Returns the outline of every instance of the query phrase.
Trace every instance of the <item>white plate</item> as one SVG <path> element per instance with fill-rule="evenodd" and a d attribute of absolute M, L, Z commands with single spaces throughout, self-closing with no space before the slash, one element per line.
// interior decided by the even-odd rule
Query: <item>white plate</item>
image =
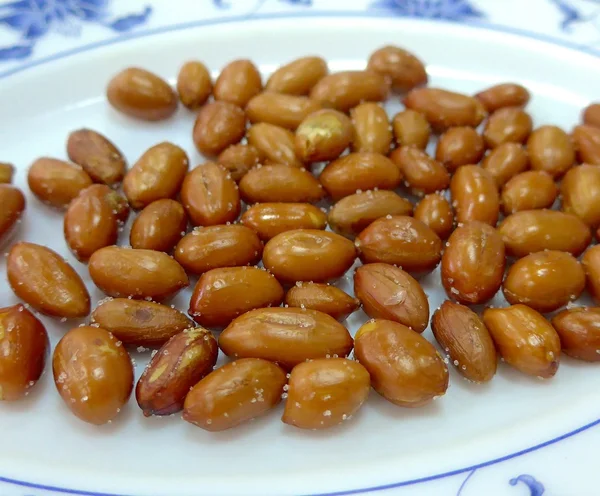
<path fill-rule="evenodd" d="M 600 369 L 564 358 L 557 376 L 548 382 L 529 378 L 503 365 L 490 385 L 470 385 L 451 369 L 451 385 L 446 396 L 421 409 L 404 409 L 393 406 L 374 393 L 353 421 L 325 432 L 303 432 L 280 423 L 281 407 L 263 418 L 229 432 L 210 434 L 181 421 L 179 417 L 144 419 L 133 399 L 113 424 L 98 428 L 79 422 L 61 402 L 48 372 L 25 402 L 0 405 L 0 482 L 10 483 L 4 494 L 45 494 L 44 487 L 60 493 L 186 496 L 232 494 L 274 495 L 331 493 L 342 494 L 409 486 L 411 493 L 425 494 L 417 483 L 458 474 L 461 482 L 471 476 L 475 469 L 523 454 L 594 423 L 600 409 Z M 0 78 L 0 151 L 2 159 L 18 164 L 16 183 L 25 190 L 27 165 L 41 155 L 65 158 L 65 138 L 71 130 L 82 127 L 96 129 L 113 139 L 132 164 L 147 147 L 167 139 L 187 149 L 193 165 L 203 162 L 190 141 L 193 116 L 182 108 L 171 122 L 139 123 L 113 112 L 104 101 L 104 89 L 110 76 L 127 65 L 140 65 L 172 80 L 183 60 L 200 57 L 215 73 L 230 59 L 248 57 L 257 62 L 265 74 L 281 63 L 305 54 L 320 54 L 328 59 L 332 70 L 363 67 L 370 52 L 383 44 L 394 43 L 414 51 L 427 62 L 431 84 L 470 93 L 500 81 L 518 81 L 534 92 L 529 108 L 537 124 L 550 123 L 569 129 L 578 121 L 580 109 L 595 97 L 600 80 L 600 65 L 594 56 L 547 42 L 483 28 L 427 21 L 331 17 L 304 19 L 259 20 L 180 28 L 85 51 Z M 48 245 L 72 261 L 97 300 L 103 296 L 93 288 L 85 266 L 74 261 L 62 237 L 62 214 L 48 210 L 28 193 L 28 207 L 19 237 Z M 445 299 L 437 270 L 423 281 L 433 310 Z M 68 326 L 43 317 L 54 344 Z M 6 283 L 0 286 L 0 302 L 5 306 L 17 302 Z M 542 485 L 524 475 L 521 479 L 535 496 L 542 494 Z M 462 487 L 453 482 L 453 494 L 470 495 L 468 479 Z M 178 307 L 186 311 L 189 291 L 174 300 Z M 353 332 L 365 315 L 354 315 L 349 323 Z M 136 377 L 147 360 L 137 355 Z M 5 262 L 0 260 L 0 270 L 5 277 Z M 500 494 L 491 486 L 485 494 Z"/>

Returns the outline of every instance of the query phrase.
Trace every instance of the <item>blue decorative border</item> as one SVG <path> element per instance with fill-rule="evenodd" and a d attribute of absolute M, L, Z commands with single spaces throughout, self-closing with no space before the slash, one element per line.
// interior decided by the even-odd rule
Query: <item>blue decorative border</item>
<path fill-rule="evenodd" d="M 258 14 L 247 16 L 228 17 L 180 23 L 136 33 L 123 35 L 119 37 L 85 45 L 58 53 L 35 61 L 23 64 L 15 68 L 0 72 L 0 79 L 19 73 L 38 66 L 74 55 L 103 47 L 119 44 L 129 40 L 143 38 L 159 34 L 206 26 L 233 23 L 243 21 L 288 18 L 344 17 L 363 18 L 389 18 L 389 12 L 375 11 L 362 12 L 344 12 L 334 11 Z M 477 470 L 533 452 L 576 435 L 600 424 L 600 418 L 592 422 L 560 436 L 517 452 L 464 468 L 420 478 L 383 485 L 343 491 L 313 494 L 308 496 L 347 496 L 393 489 L 417 484 L 462 474 L 468 474 L 458 490 L 457 496 L 459 496 L 469 480 Z M 598 52 L 585 46 L 515 28 L 478 21 L 470 24 L 474 28 L 517 35 L 593 55 L 600 58 Z M 128 496 L 122 494 L 87 491 L 33 483 L 0 476 L 0 482 L 33 489 L 80 496 Z M 523 474 L 510 480 L 509 483 L 512 487 L 521 482 L 529 488 L 530 496 L 541 496 L 544 492 L 544 486 L 530 475 Z M 428 17 L 425 22 L 451 23 L 447 17 Z M 414 22 L 423 22 L 417 18 Z"/>

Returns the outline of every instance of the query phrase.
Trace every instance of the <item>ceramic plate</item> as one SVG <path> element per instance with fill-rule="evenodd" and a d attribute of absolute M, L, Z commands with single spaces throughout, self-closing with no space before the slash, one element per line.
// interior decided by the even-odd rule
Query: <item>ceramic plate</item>
<path fill-rule="evenodd" d="M 324 432 L 303 432 L 280 423 L 281 407 L 254 422 L 227 432 L 210 434 L 181 421 L 178 414 L 169 418 L 143 418 L 133 399 L 113 423 L 99 428 L 80 423 L 63 405 L 48 372 L 24 402 L 0 405 L 0 491 L 1 495 L 82 494 L 147 496 L 347 494 L 382 493 L 390 494 L 541 495 L 551 479 L 556 494 L 594 494 L 570 489 L 591 487 L 584 480 L 574 481 L 559 473 L 562 463 L 592 468 L 590 457 L 572 458 L 591 450 L 590 443 L 573 448 L 573 435 L 596 424 L 600 407 L 600 368 L 564 358 L 555 379 L 545 381 L 529 378 L 502 364 L 490 385 L 467 384 L 453 369 L 447 395 L 421 409 L 404 409 L 393 406 L 373 392 L 359 414 L 348 423 Z M 551 123 L 569 129 L 578 121 L 580 109 L 597 96 L 600 79 L 600 60 L 584 51 L 497 29 L 439 21 L 356 16 L 320 15 L 191 23 L 101 43 L 44 61 L 15 66 L 0 75 L 0 157 L 19 166 L 15 183 L 26 191 L 26 167 L 42 154 L 64 159 L 67 133 L 82 126 L 96 129 L 115 141 L 131 164 L 150 146 L 167 139 L 186 149 L 194 166 L 202 162 L 191 141 L 192 114 L 182 108 L 168 123 L 138 123 L 113 111 L 104 100 L 105 86 L 112 74 L 129 65 L 145 67 L 173 81 L 181 63 L 191 58 L 200 58 L 216 73 L 227 62 L 236 58 L 252 58 L 266 75 L 281 63 L 306 54 L 324 55 L 333 70 L 363 68 L 370 52 L 386 43 L 400 44 L 426 60 L 431 85 L 470 93 L 498 82 L 515 81 L 526 85 L 534 94 L 529 107 L 536 124 Z M 82 276 L 96 301 L 104 296 L 92 285 L 85 266 L 75 261 L 63 241 L 61 213 L 47 209 L 28 193 L 28 208 L 18 236 L 25 240 L 46 244 L 70 260 Z M 437 270 L 423 280 L 433 310 L 445 299 Z M 43 317 L 54 344 L 71 324 Z M 6 283 L 0 285 L 1 306 L 18 302 Z M 358 312 L 347 322 L 353 333 L 366 317 Z M 136 353 L 136 377 L 140 376 L 148 356 Z M 172 302 L 187 311 L 189 290 Z M 393 96 L 389 114 L 402 107 Z M 339 283 L 350 291 L 350 276 Z M 5 262 L 1 260 L 0 277 L 5 278 Z M 595 435 L 593 428 L 576 438 Z M 504 304 L 498 295 L 492 304 Z"/>

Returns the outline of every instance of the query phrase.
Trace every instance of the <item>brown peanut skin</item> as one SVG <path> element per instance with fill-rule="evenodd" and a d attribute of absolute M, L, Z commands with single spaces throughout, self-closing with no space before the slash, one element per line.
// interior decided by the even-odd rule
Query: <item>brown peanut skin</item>
<path fill-rule="evenodd" d="M 427 328 L 429 321 L 429 306 L 426 294 L 418 282 L 406 272 L 399 268 L 388 264 L 374 263 L 364 265 L 358 268 L 354 275 L 354 293 L 361 303 L 366 314 L 371 318 L 391 320 L 402 324 L 421 334 Z"/>
<path fill-rule="evenodd" d="M 85 326 L 75 328 L 66 333 L 56 346 L 53 357 L 53 374 L 56 387 L 66 406 L 80 419 L 90 424 L 101 425 L 109 422 L 114 419 L 127 402 L 132 392 L 134 376 L 131 358 L 123 346 L 110 332 L 98 327 Z"/>
<path fill-rule="evenodd" d="M 561 342 L 562 351 L 567 355 L 573 358 L 589 362 L 593 362 L 600 361 L 600 354 L 597 349 L 600 349 L 600 309 L 597 307 L 578 307 L 565 310 L 554 316 L 551 322 L 558 334 Z"/>
<path fill-rule="evenodd" d="M 119 224 L 112 204 L 108 201 L 106 196 L 98 196 L 94 194 L 89 194 L 87 189 L 81 192 L 69 205 L 65 214 L 63 224 L 63 230 L 66 242 L 72 252 L 80 262 L 86 262 L 94 252 L 101 248 L 115 244 L 117 240 Z"/>
<path fill-rule="evenodd" d="M 472 165 L 467 165 L 459 168 L 453 176 L 450 183 L 450 190 L 453 206 L 456 212 L 456 219 L 458 223 L 474 221 L 480 221 L 495 226 L 497 222 L 500 208 L 499 195 L 496 184 L 492 176 L 485 170 L 478 166 Z"/>
<path fill-rule="evenodd" d="M 308 95 L 316 83 L 328 74 L 328 69 L 326 61 L 322 57 L 310 56 L 294 60 L 278 68 L 269 78 L 266 85 L 266 90 L 273 92 L 294 95 Z"/>
<path fill-rule="evenodd" d="M 234 181 L 239 182 L 244 175 L 255 166 L 259 164 L 262 155 L 259 152 L 253 145 L 236 144 L 228 147 L 218 156 L 217 161 L 231 176 Z"/>
<path fill-rule="evenodd" d="M 388 215 L 412 215 L 413 207 L 409 201 L 392 191 L 382 190 L 373 190 L 346 196 L 333 205 L 329 212 L 328 221 L 333 231 L 350 238 L 354 238 L 374 221 Z"/>
<path fill-rule="evenodd" d="M 431 127 L 423 114 L 419 112 L 409 109 L 405 109 L 394 116 L 392 120 L 392 128 L 395 140 L 398 146 L 402 147 L 407 146 L 413 146 L 424 151 L 428 143 L 431 135 Z"/>
<path fill-rule="evenodd" d="M 170 252 L 175 246 L 185 233 L 187 226 L 187 217 L 183 207 L 179 202 L 171 199 L 162 199 L 154 202 L 145 207 L 140 213 L 133 223 L 130 232 L 130 243 L 133 248 L 147 249 L 166 252 Z"/>
<path fill-rule="evenodd" d="M 473 221 L 457 227 L 448 240 L 441 262 L 441 275 L 442 283 L 448 296 L 464 304 L 478 304 L 486 302 L 493 297 L 501 286 L 505 265 L 505 248 L 501 236 L 495 229 L 484 223 Z"/>
<path fill-rule="evenodd" d="M 542 126 L 533 131 L 527 141 L 527 149 L 529 156 L 532 170 L 542 170 L 557 178 L 561 177 L 570 168 L 575 164 L 575 152 L 573 144 L 569 136 L 561 129 L 555 126 Z"/>
<path fill-rule="evenodd" d="M 40 245 L 24 242 L 20 242 L 13 245 L 9 253 L 6 264 L 8 281 L 15 294 L 21 299 L 43 314 L 54 317 L 69 318 L 78 318 L 88 316 L 90 309 L 90 296 L 81 278 L 69 264 L 53 250 Z"/>
<path fill-rule="evenodd" d="M 593 165 L 584 164 L 580 166 L 574 167 L 567 172 L 563 178 L 561 185 L 562 211 L 576 215 L 593 229 L 600 225 L 600 204 L 598 200 L 600 197 L 600 167 Z"/>
<path fill-rule="evenodd" d="M 67 153 L 70 160 L 79 165 L 87 172 L 93 181 L 112 186 L 119 184 L 123 180 L 127 165 L 126 161 L 121 151 L 109 140 L 106 137 L 95 131 L 87 129 L 80 129 L 70 133 L 67 142 Z"/>
<path fill-rule="evenodd" d="M 44 326 L 38 319 L 21 304 L 0 309 L 0 347 L 3 351 L 0 357 L 0 401 L 15 401 L 23 398 L 37 382 L 44 370 L 49 347 L 48 335 Z"/>
<path fill-rule="evenodd" d="M 295 147 L 295 136 L 293 132 L 285 128 L 264 122 L 259 122 L 251 126 L 247 133 L 247 138 L 248 144 L 256 148 L 264 161 L 268 164 L 282 164 L 299 168 L 304 167 L 303 162 L 296 156 Z"/>
<path fill-rule="evenodd" d="M 262 155 L 253 145 L 243 145 L 238 143 L 237 145 L 231 145 L 221 152 L 217 158 L 217 163 L 227 171 L 235 182 L 239 182 L 248 172 L 252 168 L 257 166 L 261 159 Z"/>
<path fill-rule="evenodd" d="M 387 78 L 391 81 L 393 91 L 400 93 L 406 92 L 417 86 L 421 86 L 426 84 L 428 80 L 428 76 L 423 62 L 410 52 L 402 48 L 391 45 L 387 45 L 377 50 L 370 55 L 368 62 L 368 69 L 376 72 Z"/>
<path fill-rule="evenodd" d="M 600 127 L 588 125 L 579 125 L 574 128 L 571 136 L 579 162 L 595 165 L 600 165 Z"/>
<path fill-rule="evenodd" d="M 524 143 L 531 134 L 533 127 L 532 117 L 520 107 L 504 107 L 491 114 L 485 125 L 483 136 L 486 146 L 492 149 L 509 142 L 520 143 Z"/>
<path fill-rule="evenodd" d="M 216 156 L 222 152 L 231 145 L 237 144 L 244 137 L 246 130 L 246 116 L 243 110 L 235 104 L 224 101 L 214 101 L 203 106 L 199 111 L 197 115 L 193 130 L 193 140 L 198 151 L 206 156 Z"/>
<path fill-rule="evenodd" d="M 165 253 L 151 250 L 133 249 L 111 246 L 96 251 L 89 260 L 89 271 L 91 278 L 98 288 L 110 297 L 130 297 L 138 299 L 149 298 L 160 302 L 174 295 L 180 290 L 190 285 L 188 278 L 182 267 L 173 259 Z"/>
<path fill-rule="evenodd" d="M 433 193 L 447 188 L 450 182 L 450 175 L 448 171 L 441 163 L 427 155 L 427 153 L 413 146 L 404 146 L 394 150 L 390 155 L 390 159 L 395 163 L 404 178 L 405 184 L 410 187 L 414 194 L 419 195 Z"/>
<path fill-rule="evenodd" d="M 474 95 L 484 106 L 488 112 L 493 112 L 504 107 L 518 107 L 527 105 L 530 98 L 530 94 L 528 90 L 521 85 L 514 83 L 501 83 L 488 88 Z"/>
<path fill-rule="evenodd" d="M 600 245 L 595 245 L 586 250 L 582 258 L 582 264 L 586 275 L 587 287 L 588 291 L 596 302 L 600 302 Z"/>
<path fill-rule="evenodd" d="M 337 200 L 355 193 L 359 190 L 364 191 L 376 188 L 390 190 L 397 188 L 401 181 L 401 174 L 398 168 L 390 159 L 381 154 L 366 152 L 356 152 L 347 155 L 329 163 L 322 172 L 319 178 L 324 187 L 333 200 Z"/>
<path fill-rule="evenodd" d="M 452 127 L 462 126 L 477 127 L 483 120 L 488 113 L 478 100 L 470 96 L 442 89 L 426 87 L 428 88 L 416 88 L 410 91 L 404 99 L 404 105 L 408 108 L 422 113 L 434 130 L 439 132 Z"/>
<path fill-rule="evenodd" d="M 360 408 L 367 398 L 370 390 L 370 377 L 368 372 L 362 365 L 355 361 L 343 358 L 328 358 L 314 360 L 299 364 L 292 370 L 289 380 L 288 396 L 282 418 L 283 422 L 296 428 L 318 430 L 335 426 L 352 417 Z"/>
<path fill-rule="evenodd" d="M 454 212 L 450 203 L 441 194 L 433 193 L 425 196 L 416 206 L 413 214 L 414 218 L 422 222 L 435 232 L 442 240 L 447 239 L 450 235 L 454 227 Z"/>
<path fill-rule="evenodd" d="M 491 174 L 496 184 L 499 188 L 506 184 L 510 179 L 523 172 L 529 167 L 529 159 L 526 150 L 522 145 L 517 143 L 508 142 L 502 144 L 490 151 L 488 155 L 482 160 L 481 167 Z"/>
<path fill-rule="evenodd" d="M 265 165 L 254 168 L 243 177 L 239 186 L 242 199 L 247 203 L 316 203 L 325 197 L 326 193 L 321 184 L 310 172 L 304 169 L 292 167 L 285 165 Z"/>
<path fill-rule="evenodd" d="M 261 258 L 263 246 L 257 235 L 250 228 L 240 225 L 234 224 L 230 225 L 219 225 L 196 229 L 184 237 L 177 245 L 174 252 L 174 257 L 188 273 L 201 274 L 215 268 L 251 265 L 257 263 Z"/>
<path fill-rule="evenodd" d="M 244 358 L 226 364 L 211 373 L 195 385 L 186 396 L 183 415 L 184 420 L 208 431 L 215 432 L 232 428 L 245 422 L 265 414 L 279 403 L 287 380 L 286 374 L 279 366 L 266 360 L 251 358 Z"/>
<path fill-rule="evenodd" d="M 321 109 L 321 105 L 317 102 L 305 96 L 297 96 L 271 92 L 265 92 L 257 95 L 250 100 L 245 109 L 246 114 L 250 123 L 265 122 L 294 131 L 307 116 Z"/>
<path fill-rule="evenodd" d="M 297 229 L 278 234 L 266 243 L 263 254 L 263 265 L 282 282 L 291 283 L 303 281 L 325 282 L 342 276 L 353 264 L 356 258 L 356 252 L 353 242 L 337 234 L 321 230 L 307 229 Z"/>
<path fill-rule="evenodd" d="M 310 163 L 336 159 L 350 145 L 354 138 L 354 127 L 350 118 L 341 112 L 331 109 L 322 109 L 309 114 L 297 127 L 294 142 L 296 155 L 302 162 Z"/>
<path fill-rule="evenodd" d="M 112 298 L 103 303 L 99 304 L 92 313 L 90 318 L 92 323 L 96 324 L 110 332 L 125 345 L 130 346 L 152 347 L 161 346 L 173 336 L 192 326 L 192 322 L 181 312 L 168 306 L 153 302 L 142 300 L 135 300 L 127 298 Z"/>
<path fill-rule="evenodd" d="M 208 327 L 226 327 L 233 319 L 246 312 L 257 308 L 279 306 L 284 296 L 284 290 L 274 276 L 262 269 L 255 267 L 228 267 L 213 269 L 204 273 L 197 282 L 190 301 L 189 313 L 192 318 L 201 325 Z"/>
<path fill-rule="evenodd" d="M 583 124 L 596 127 L 600 127 L 600 103 L 591 103 L 586 107 L 584 108 L 581 115 Z"/>
<path fill-rule="evenodd" d="M 192 387 L 201 379 L 212 371 L 216 363 L 218 352 L 217 342 L 211 332 L 202 328 L 189 328 L 175 335 L 153 356 L 140 378 L 136 386 L 136 400 L 145 417 L 155 415 L 160 416 L 173 414 L 183 409 L 185 398 Z"/>
<path fill-rule="evenodd" d="M 104 184 L 95 184 L 85 189 L 85 194 L 89 196 L 93 196 L 110 205 L 119 225 L 122 225 L 126 223 L 129 217 L 130 211 L 130 207 L 126 198 L 116 191 Z"/>
<path fill-rule="evenodd" d="M 140 209 L 159 199 L 175 197 L 181 188 L 185 176 L 188 170 L 189 162 L 186 152 L 178 146 L 168 142 L 163 142 L 147 150 L 126 174 L 123 183 L 123 191 L 133 209 Z"/>
<path fill-rule="evenodd" d="M 65 208 L 83 190 L 92 185 L 92 180 L 88 174 L 79 166 L 55 159 L 44 157 L 36 160 L 31 166 L 28 172 L 27 179 L 29 187 L 33 194 L 42 202 L 56 208 Z"/>
<path fill-rule="evenodd" d="M 344 320 L 352 313 L 360 307 L 360 301 L 356 298 L 349 295 L 337 287 L 328 284 L 308 282 L 299 282 L 287 291 L 285 298 L 285 304 L 289 307 L 307 308 L 325 313 L 340 321 Z"/>
<path fill-rule="evenodd" d="M 131 117 L 148 121 L 158 121 L 167 119 L 173 115 L 177 109 L 178 103 L 177 95 L 166 81 L 154 74 L 141 68 L 131 67 L 120 72 L 110 80 L 107 90 L 107 99 L 113 108 Z"/>
<path fill-rule="evenodd" d="M 354 354 L 357 361 L 365 367 L 371 376 L 371 384 L 376 391 L 391 403 L 404 407 L 417 407 L 425 405 L 435 398 L 445 394 L 449 379 L 447 367 L 435 347 L 418 333 L 403 325 L 392 321 L 375 319 L 369 321 L 357 331 Z"/>
<path fill-rule="evenodd" d="M 570 253 L 548 250 L 541 252 L 533 253 L 516 261 L 509 269 L 503 284 L 503 292 L 508 302 L 512 304 L 524 304 L 542 313 L 546 313 L 554 311 L 579 297 L 585 288 L 585 274 L 581 265 Z"/>
<path fill-rule="evenodd" d="M 487 308 L 483 314 L 483 320 L 490 333 L 498 351 L 504 361 L 518 370 L 526 374 L 547 379 L 553 377 L 557 371 L 559 366 L 561 346 L 558 334 L 551 324 L 537 311 L 525 305 L 519 304 L 504 308 Z"/>
<path fill-rule="evenodd" d="M 214 162 L 208 162 L 195 168 L 186 175 L 183 181 L 180 194 L 182 203 L 192 225 L 197 226 L 210 226 L 224 224 L 228 222 L 234 222 L 237 218 L 241 209 L 240 198 L 238 187 L 227 171 Z"/>
<path fill-rule="evenodd" d="M 490 381 L 496 373 L 497 363 L 497 356 L 495 347 L 488 330 L 479 316 L 468 307 L 446 300 L 434 314 L 431 323 L 433 334 L 440 345 L 446 352 L 459 373 L 472 382 L 481 383 Z"/>
<path fill-rule="evenodd" d="M 392 133 L 388 116 L 384 108 L 378 104 L 368 102 L 359 105 L 351 110 L 352 123 L 354 127 L 354 139 L 352 143 L 352 150 L 356 152 L 371 152 L 380 153 L 385 155 L 389 152 L 392 141 Z"/>
<path fill-rule="evenodd" d="M 0 244 L 6 239 L 8 239 L 13 231 L 14 227 L 21 217 L 26 207 L 26 201 L 24 195 L 19 189 L 8 184 L 0 184 L 0 204 L 2 207 L 0 210 Z"/>
<path fill-rule="evenodd" d="M 0 184 L 11 184 L 12 182 L 15 171 L 14 165 L 4 162 L 0 162 Z"/>
<path fill-rule="evenodd" d="M 178 74 L 177 83 L 177 90 L 180 100 L 184 106 L 191 110 L 195 110 L 205 104 L 212 92 L 212 82 L 210 74 L 206 66 L 202 62 L 192 60 L 185 63 L 181 68 Z"/>
<path fill-rule="evenodd" d="M 377 220 L 368 226 L 355 240 L 355 244 L 359 252 L 360 259 L 365 263 L 374 263 L 378 262 L 397 265 L 414 276 L 423 275 L 433 270 L 441 260 L 442 242 L 435 232 L 421 222 L 411 217 L 403 216 L 393 216 L 389 218 L 385 217 Z"/>
<path fill-rule="evenodd" d="M 219 346 L 226 355 L 235 358 L 261 358 L 278 363 L 286 370 L 290 370 L 296 365 L 309 359 L 324 358 L 328 355 L 333 356 L 346 357 L 352 349 L 353 341 L 347 329 L 331 316 L 315 310 L 295 308 L 264 308 L 249 311 L 234 320 L 219 336 Z"/>
<path fill-rule="evenodd" d="M 535 252 L 546 250 L 566 251 L 577 257 L 584 251 L 591 241 L 591 231 L 579 218 L 574 215 L 552 210 L 542 209 L 540 210 L 529 210 L 517 212 L 505 218 L 498 227 L 498 231 L 502 236 L 508 256 L 522 257 Z"/>
<path fill-rule="evenodd" d="M 313 205 L 306 203 L 260 203 L 254 205 L 247 209 L 241 217 L 240 222 L 255 231 L 262 241 L 266 241 L 283 232 L 298 229 L 317 229 L 322 230 L 326 228 L 327 222 L 327 215 L 320 209 Z"/>
<path fill-rule="evenodd" d="M 239 59 L 231 62 L 223 68 L 213 87 L 213 95 L 215 100 L 228 102 L 244 108 L 250 100 L 262 90 L 262 82 L 260 73 L 256 67 L 250 60 L 244 59 Z"/>
<path fill-rule="evenodd" d="M 372 71 L 362 71 L 343 71 L 328 75 L 319 80 L 313 87 L 310 92 L 310 97 L 318 102 L 325 107 L 331 107 L 342 112 L 346 112 L 363 102 L 369 101 L 372 102 L 384 101 L 388 96 L 389 92 L 389 82 L 381 75 Z"/>
<path fill-rule="evenodd" d="M 502 208 L 505 215 L 509 215 L 524 210 L 546 209 L 552 206 L 558 194 L 558 189 L 552 177 L 547 173 L 543 171 L 526 171 L 511 178 L 502 188 L 501 199 Z"/>
<path fill-rule="evenodd" d="M 440 162 L 451 172 L 455 171 L 459 167 L 463 165 L 479 163 L 483 156 L 485 151 L 485 146 L 483 138 L 471 127 L 454 127 L 449 129 L 440 136 L 436 150 L 436 154 L 435 158 Z"/>

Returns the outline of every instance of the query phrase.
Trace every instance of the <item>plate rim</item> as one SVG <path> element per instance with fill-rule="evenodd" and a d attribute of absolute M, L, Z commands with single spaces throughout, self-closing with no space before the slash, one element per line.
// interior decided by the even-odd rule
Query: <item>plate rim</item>
<path fill-rule="evenodd" d="M 0 80 L 4 79 L 37 67 L 83 53 L 137 39 L 206 26 L 224 25 L 234 23 L 296 18 L 366 18 L 391 20 L 388 12 L 376 11 L 348 11 L 324 10 L 322 11 L 258 13 L 217 17 L 177 23 L 118 36 L 60 51 L 48 56 L 37 59 L 0 72 Z M 469 474 L 460 489 L 476 470 L 501 463 L 541 449 L 567 439 L 592 428 L 600 424 L 600 418 L 566 433 L 512 453 L 476 464 L 428 476 L 375 486 L 321 493 L 304 494 L 303 496 L 348 496 L 376 492 L 423 483 L 463 474 Z M 454 25 L 463 24 L 478 30 L 509 34 L 515 36 L 538 41 L 594 57 L 600 60 L 600 51 L 584 45 L 572 42 L 556 37 L 509 26 L 478 20 L 452 20 L 440 18 L 425 18 L 406 15 L 399 15 L 392 19 L 399 21 L 409 21 L 413 23 Z M 43 484 L 0 476 L 0 482 L 17 486 L 79 496 L 135 496 L 131 494 L 82 490 Z"/>

